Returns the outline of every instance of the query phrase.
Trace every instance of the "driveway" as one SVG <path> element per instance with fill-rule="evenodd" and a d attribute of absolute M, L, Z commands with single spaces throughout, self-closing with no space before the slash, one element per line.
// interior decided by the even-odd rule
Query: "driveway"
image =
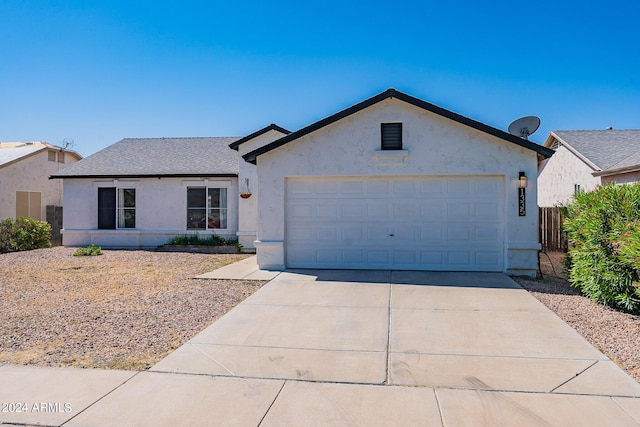
<path fill-rule="evenodd" d="M 125 374 L 116 372 L 102 395 L 55 423 L 72 426 L 139 425 L 235 425 L 258 426 L 307 425 L 424 425 L 428 426 L 529 425 L 623 426 L 640 424 L 640 385 L 506 275 L 495 273 L 457 273 L 326 270 L 290 270 L 283 273 L 147 372 Z"/>

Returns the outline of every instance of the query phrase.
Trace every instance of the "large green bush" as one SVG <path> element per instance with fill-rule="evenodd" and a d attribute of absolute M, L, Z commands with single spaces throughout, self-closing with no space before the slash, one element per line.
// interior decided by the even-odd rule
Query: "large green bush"
<path fill-rule="evenodd" d="M 618 309 L 640 314 L 640 184 L 620 185 L 606 184 L 591 193 L 581 192 L 575 195 L 574 200 L 563 208 L 565 216 L 564 226 L 569 242 L 568 262 L 569 280 L 572 285 L 594 300 Z"/>
<path fill-rule="evenodd" d="M 0 253 L 20 251 L 49 247 L 51 235 L 51 227 L 47 222 L 39 221 L 25 217 L 21 217 L 16 220 L 11 217 L 0 222 Z"/>

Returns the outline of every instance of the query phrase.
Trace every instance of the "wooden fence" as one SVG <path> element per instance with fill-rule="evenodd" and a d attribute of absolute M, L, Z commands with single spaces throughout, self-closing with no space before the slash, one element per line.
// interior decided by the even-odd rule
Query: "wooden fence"
<path fill-rule="evenodd" d="M 567 250 L 567 241 L 565 233 L 562 230 L 562 225 L 563 217 L 561 211 L 557 208 L 540 207 L 539 210 L 539 240 L 542 246 L 542 251 L 547 252 L 559 251 L 566 252 Z"/>

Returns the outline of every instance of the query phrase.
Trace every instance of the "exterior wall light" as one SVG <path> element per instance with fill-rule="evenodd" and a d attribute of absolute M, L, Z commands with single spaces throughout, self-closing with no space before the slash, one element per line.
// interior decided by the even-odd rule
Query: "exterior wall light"
<path fill-rule="evenodd" d="M 526 188 L 527 186 L 527 178 L 525 174 L 525 172 L 521 171 L 519 174 L 518 182 L 519 188 Z"/>

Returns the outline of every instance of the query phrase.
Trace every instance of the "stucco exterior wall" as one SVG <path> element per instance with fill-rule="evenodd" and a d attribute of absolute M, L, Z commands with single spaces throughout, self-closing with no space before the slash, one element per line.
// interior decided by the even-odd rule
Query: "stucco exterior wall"
<path fill-rule="evenodd" d="M 505 271 L 528 274 L 537 270 L 538 228 L 536 193 L 537 153 L 494 137 L 395 99 L 388 99 L 258 157 L 258 178 L 261 184 L 258 193 L 259 206 L 257 232 L 258 263 L 265 268 L 282 268 L 284 264 L 285 216 L 285 178 L 297 176 L 424 176 L 449 175 L 499 175 L 505 178 Z M 403 152 L 380 152 L 380 122 L 403 122 Z M 518 216 L 517 180 L 519 171 L 524 171 L 529 180 L 527 191 L 527 216 Z"/>
<path fill-rule="evenodd" d="M 239 165 L 239 175 L 238 179 L 239 193 L 247 192 L 247 179 L 248 181 L 248 189 L 251 194 L 249 198 L 243 198 L 238 194 L 239 213 L 237 234 L 239 242 L 243 247 L 243 252 L 255 252 L 254 242 L 256 238 L 258 180 L 256 166 L 241 159 Z M 251 140 L 245 142 L 238 147 L 238 151 L 240 156 L 259 148 L 277 139 L 281 138 L 284 134 L 275 130 L 271 130 Z"/>
<path fill-rule="evenodd" d="M 115 180 L 95 179 L 64 179 L 64 200 L 63 245 L 68 246 L 82 246 L 93 244 L 105 247 L 152 247 L 164 244 L 175 235 L 194 234 L 204 235 L 213 233 L 226 237 L 235 237 L 238 229 L 238 185 L 237 178 L 212 178 L 207 179 L 199 178 L 152 178 Z M 187 230 L 187 187 L 202 187 L 200 186 L 227 188 L 228 218 L 227 229 L 211 230 Z M 136 188 L 136 229 L 98 230 L 98 187 Z"/>
<path fill-rule="evenodd" d="M 16 191 L 41 192 L 41 211 L 40 216 L 41 220 L 46 220 L 46 205 L 62 206 L 63 194 L 63 186 L 61 180 L 48 180 L 50 175 L 77 161 L 76 157 L 68 153 L 65 157 L 65 163 L 60 163 L 48 160 L 48 151 L 46 149 L 0 168 L 0 219 L 16 218 Z"/>
<path fill-rule="evenodd" d="M 543 162 L 538 173 L 538 205 L 542 207 L 551 207 L 571 201 L 577 183 L 582 191 L 592 191 L 601 183 L 601 179 L 592 175 L 594 169 L 588 165 L 564 146 L 559 146 L 552 157 Z"/>

